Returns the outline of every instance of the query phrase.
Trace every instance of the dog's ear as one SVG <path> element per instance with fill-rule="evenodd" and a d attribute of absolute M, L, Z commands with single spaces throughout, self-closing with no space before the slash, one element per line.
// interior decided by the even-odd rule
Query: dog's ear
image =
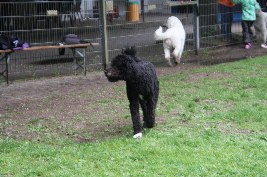
<path fill-rule="evenodd" d="M 168 28 L 170 28 L 176 25 L 179 21 L 179 19 L 177 17 L 173 16 L 172 16 L 168 18 L 167 23 L 168 24 L 166 24 Z"/>
<path fill-rule="evenodd" d="M 121 50 L 122 55 L 123 54 L 125 54 L 124 51 L 123 47 Z"/>
<path fill-rule="evenodd" d="M 138 62 L 142 61 L 141 60 L 140 58 L 136 56 L 128 55 L 127 54 L 123 56 L 127 57 L 124 59 L 128 58 L 126 59 L 132 63 L 133 61 Z"/>
<path fill-rule="evenodd" d="M 140 58 L 136 57 L 134 57 L 134 59 L 136 62 L 140 62 L 142 60 Z"/>

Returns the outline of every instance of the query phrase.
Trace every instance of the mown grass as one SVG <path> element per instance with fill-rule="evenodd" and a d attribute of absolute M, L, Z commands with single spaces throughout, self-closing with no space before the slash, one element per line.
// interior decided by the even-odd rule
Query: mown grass
<path fill-rule="evenodd" d="M 252 59 L 206 67 L 188 72 L 160 78 L 160 96 L 157 111 L 157 119 L 166 121 L 151 130 L 146 130 L 143 139 L 132 139 L 131 127 L 127 127 L 121 138 L 111 137 L 103 141 L 77 144 L 63 138 L 59 141 L 55 140 L 53 145 L 49 139 L 49 144 L 44 141 L 40 143 L 34 143 L 27 141 L 18 142 L 9 138 L 0 140 L 0 176 L 241 176 L 267 176 L 267 130 L 267 57 L 259 57 Z M 111 101 L 104 98 L 97 102 L 105 106 L 111 104 L 128 105 L 127 100 Z M 39 120 L 34 119 L 28 123 L 34 123 Z M 81 120 L 83 115 L 76 116 Z M 114 91 L 122 89 L 118 87 Z M 103 116 L 99 111 L 99 116 Z"/>
<path fill-rule="evenodd" d="M 50 146 L 42 144 L 34 144 L 26 142 L 16 142 L 13 140 L 6 140 L 1 142 L 1 174 L 8 176 L 266 176 L 266 140 L 262 140 L 261 136 L 256 134 L 226 135 L 222 133 L 216 128 L 210 128 L 199 132 L 199 127 L 191 127 L 189 128 L 184 128 L 153 130 L 142 139 L 136 140 L 129 138 L 121 138 L 111 139 L 107 141 L 82 144 L 66 144 L 63 146 Z"/>

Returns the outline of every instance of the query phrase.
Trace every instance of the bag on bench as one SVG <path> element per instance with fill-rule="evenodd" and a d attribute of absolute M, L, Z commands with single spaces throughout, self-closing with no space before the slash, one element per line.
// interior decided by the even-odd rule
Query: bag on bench
<path fill-rule="evenodd" d="M 93 45 L 89 42 L 79 39 L 79 37 L 75 34 L 68 34 L 66 35 L 65 35 L 61 41 L 62 42 L 58 44 L 61 45 L 66 45 L 77 44 L 81 44 L 90 43 L 93 48 Z M 59 48 L 59 53 L 60 55 L 64 55 L 65 53 L 65 48 L 61 48 L 60 50 Z"/>
<path fill-rule="evenodd" d="M 0 37 L 0 50 L 6 50 L 10 49 L 13 50 L 14 46 L 13 39 L 9 36 L 8 36 L 1 34 Z"/>
<path fill-rule="evenodd" d="M 0 37 L 0 50 L 6 50 L 10 49 L 12 50 L 23 49 L 29 47 L 29 44 L 28 43 L 24 43 L 24 41 L 19 37 L 8 36 L 1 34 Z"/>
<path fill-rule="evenodd" d="M 67 45 L 74 44 L 80 44 L 81 42 L 81 41 L 78 37 L 77 35 L 73 34 L 68 34 L 64 36 L 62 40 L 62 42 L 66 43 Z"/>
<path fill-rule="evenodd" d="M 25 42 L 19 37 L 12 37 L 14 46 L 14 48 L 12 49 L 16 50 L 17 49 L 21 49 L 26 48 L 24 46 L 26 45 L 23 45 L 27 43 L 23 43 Z"/>

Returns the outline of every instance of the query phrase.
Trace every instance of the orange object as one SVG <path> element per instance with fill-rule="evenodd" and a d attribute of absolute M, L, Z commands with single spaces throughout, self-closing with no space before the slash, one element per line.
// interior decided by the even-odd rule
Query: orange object
<path fill-rule="evenodd" d="M 219 3 L 226 6 L 231 7 L 235 6 L 235 4 L 231 1 L 233 0 L 218 0 Z"/>
<path fill-rule="evenodd" d="M 136 2 L 127 2 L 126 13 L 126 21 L 139 21 L 139 9 L 138 2 L 134 1 Z"/>

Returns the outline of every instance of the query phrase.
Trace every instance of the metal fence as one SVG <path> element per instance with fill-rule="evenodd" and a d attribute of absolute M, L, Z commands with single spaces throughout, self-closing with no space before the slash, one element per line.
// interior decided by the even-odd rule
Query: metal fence
<path fill-rule="evenodd" d="M 139 0 L 133 1 L 123 0 L 103 1 L 105 5 L 98 0 L 84 0 L 80 1 L 26 1 L 0 2 L 0 33 L 20 37 L 33 46 L 54 45 L 61 40 L 64 35 L 69 34 L 77 34 L 80 39 L 101 44 L 87 50 L 87 64 L 86 66 L 89 71 L 96 68 L 103 69 L 103 65 L 120 52 L 122 48 L 128 45 L 136 45 L 140 58 L 153 62 L 164 60 L 164 56 L 162 43 L 154 40 L 153 36 L 156 29 L 171 16 L 177 16 L 182 22 L 187 34 L 185 48 L 185 52 L 192 52 L 196 53 L 200 50 L 212 47 L 227 45 L 240 42 L 241 26 L 240 22 L 241 18 L 241 8 L 237 6 L 233 8 L 234 19 L 231 25 L 231 38 L 225 38 L 225 34 L 221 32 L 222 24 L 222 15 L 228 13 L 221 10 L 216 0 L 186 1 L 182 2 L 178 1 L 154 0 Z M 71 52 L 67 52 L 62 57 L 57 50 L 39 50 L 41 51 L 14 52 L 10 61 L 9 69 L 11 79 L 16 79 L 28 77 L 69 74 L 73 74 L 72 61 L 72 57 Z M 0 69 L 3 69 L 4 65 L 0 65 Z M 0 64 L 4 64 L 1 60 Z"/>

